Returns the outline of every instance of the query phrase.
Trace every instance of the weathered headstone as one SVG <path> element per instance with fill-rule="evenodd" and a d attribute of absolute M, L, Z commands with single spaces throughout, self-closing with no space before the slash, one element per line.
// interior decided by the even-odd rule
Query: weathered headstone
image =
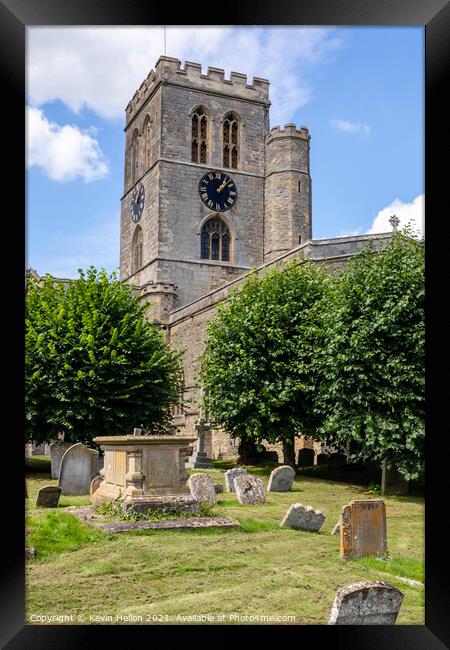
<path fill-rule="evenodd" d="M 101 484 L 104 480 L 103 476 L 99 475 L 94 478 L 91 482 L 90 487 L 90 499 L 92 503 L 93 497 L 93 496 L 98 488 L 99 488 Z"/>
<path fill-rule="evenodd" d="M 298 466 L 314 466 L 314 459 L 315 453 L 312 448 L 301 448 L 298 453 Z"/>
<path fill-rule="evenodd" d="M 388 468 L 386 458 L 382 464 L 381 495 L 390 494 L 394 494 L 401 495 L 408 494 L 409 490 L 409 483 L 400 473 L 395 467 Z"/>
<path fill-rule="evenodd" d="M 197 499 L 201 503 L 207 503 L 214 505 L 217 501 L 217 499 L 213 480 L 208 474 L 192 474 L 187 483 L 193 498 Z"/>
<path fill-rule="evenodd" d="M 341 533 L 340 532 L 340 525 L 339 520 L 335 525 L 333 529 L 331 534 L 333 535 Z"/>
<path fill-rule="evenodd" d="M 322 465 L 327 464 L 328 460 L 327 454 L 325 453 L 318 453 L 316 459 L 316 465 Z"/>
<path fill-rule="evenodd" d="M 279 526 L 290 528 L 297 530 L 316 532 L 319 531 L 325 519 L 325 517 L 321 511 L 317 511 L 311 506 L 304 506 L 301 502 L 290 506 Z"/>
<path fill-rule="evenodd" d="M 247 475 L 242 475 L 242 474 L 234 478 L 234 485 L 237 498 L 239 503 L 255 505 L 265 503 L 266 498 L 263 481 L 258 477 Z"/>
<path fill-rule="evenodd" d="M 403 593 L 385 581 L 362 581 L 338 589 L 333 603 L 329 620 L 329 624 L 344 625 L 394 625 L 404 596 Z"/>
<path fill-rule="evenodd" d="M 275 469 L 271 472 L 268 484 L 267 491 L 276 492 L 287 492 L 291 490 L 294 481 L 295 475 L 295 471 L 292 467 L 287 465 L 283 465 Z"/>
<path fill-rule="evenodd" d="M 59 486 L 61 487 L 63 495 L 80 495 L 89 494 L 91 481 L 97 474 L 97 464 L 98 452 L 87 447 L 83 443 L 78 443 L 71 446 L 64 454 L 61 461 L 61 466 L 59 478 Z"/>
<path fill-rule="evenodd" d="M 55 485 L 51 485 L 40 488 L 37 495 L 36 504 L 37 507 L 57 507 L 61 493 L 61 488 Z"/>
<path fill-rule="evenodd" d="M 386 511 L 384 500 L 379 499 L 371 500 L 354 500 L 342 508 L 339 521 L 340 529 L 340 554 L 341 558 L 352 557 L 359 557 L 375 555 L 384 555 L 387 550 Z"/>
<path fill-rule="evenodd" d="M 347 461 L 346 457 L 344 454 L 340 453 L 332 453 L 328 455 L 328 466 L 331 468 L 340 468 L 345 466 Z"/>
<path fill-rule="evenodd" d="M 53 442 L 50 448 L 51 462 L 51 479 L 59 479 L 59 475 L 62 457 L 67 450 L 73 445 L 73 443 L 61 441 Z"/>
<path fill-rule="evenodd" d="M 247 470 L 242 468 L 233 468 L 226 471 L 224 475 L 225 479 L 225 487 L 228 492 L 234 492 L 235 488 L 234 483 L 237 476 L 247 475 Z"/>

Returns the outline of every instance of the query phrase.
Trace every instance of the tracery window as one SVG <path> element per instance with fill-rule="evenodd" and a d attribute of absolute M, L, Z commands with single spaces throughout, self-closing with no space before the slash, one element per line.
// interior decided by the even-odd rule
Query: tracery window
<path fill-rule="evenodd" d="M 136 128 L 132 136 L 131 153 L 131 180 L 133 185 L 139 176 L 138 161 L 138 131 Z"/>
<path fill-rule="evenodd" d="M 147 115 L 144 124 L 143 134 L 144 136 L 144 170 L 148 169 L 151 163 L 151 130 L 152 124 L 149 115 Z"/>
<path fill-rule="evenodd" d="M 230 235 L 229 230 L 225 223 L 218 217 L 213 217 L 204 224 L 201 233 L 201 258 L 205 259 L 221 261 L 230 261 Z"/>
<path fill-rule="evenodd" d="M 232 168 L 236 169 L 238 167 L 239 149 L 240 144 L 239 141 L 240 134 L 239 133 L 239 121 L 237 116 L 233 113 L 228 113 L 225 117 L 223 123 L 223 166 L 226 168 Z"/>
<path fill-rule="evenodd" d="M 143 237 L 142 228 L 138 225 L 137 225 L 134 232 L 132 241 L 131 252 L 131 272 L 134 273 L 139 270 L 142 266 L 143 260 Z"/>
<path fill-rule="evenodd" d="M 207 117 L 205 109 L 202 107 L 198 107 L 192 116 L 191 153 L 191 158 L 192 162 L 206 164 L 207 160 Z"/>

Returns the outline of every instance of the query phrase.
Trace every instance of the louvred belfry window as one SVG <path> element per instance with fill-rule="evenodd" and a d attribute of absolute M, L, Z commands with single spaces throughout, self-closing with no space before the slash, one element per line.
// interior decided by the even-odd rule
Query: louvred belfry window
<path fill-rule="evenodd" d="M 207 116 L 205 110 L 201 107 L 197 108 L 192 117 L 191 148 L 191 162 L 200 163 L 206 164 L 207 160 Z"/>
<path fill-rule="evenodd" d="M 214 217 L 206 222 L 202 228 L 201 237 L 201 258 L 206 259 L 220 261 L 230 261 L 230 234 L 227 226 L 220 218 Z"/>
<path fill-rule="evenodd" d="M 237 117 L 234 113 L 230 113 L 225 116 L 223 124 L 223 166 L 227 168 L 232 168 L 237 169 L 239 156 L 239 122 Z"/>
<path fill-rule="evenodd" d="M 131 272 L 134 273 L 139 270 L 142 266 L 143 258 L 143 235 L 141 227 L 137 225 L 133 235 L 131 250 Z"/>

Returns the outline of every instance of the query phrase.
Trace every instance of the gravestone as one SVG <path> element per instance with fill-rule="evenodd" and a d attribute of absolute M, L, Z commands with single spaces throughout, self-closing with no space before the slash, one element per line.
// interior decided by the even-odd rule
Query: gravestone
<path fill-rule="evenodd" d="M 342 508 L 339 521 L 340 533 L 340 558 L 353 557 L 359 557 L 375 555 L 383 555 L 387 552 L 386 510 L 384 501 L 379 499 L 371 500 L 354 500 Z"/>
<path fill-rule="evenodd" d="M 331 468 L 340 468 L 345 466 L 346 464 L 346 457 L 344 454 L 340 453 L 333 453 L 328 455 L 328 466 Z"/>
<path fill-rule="evenodd" d="M 205 436 L 211 429 L 210 425 L 201 423 L 194 425 L 197 432 L 197 451 L 192 452 L 186 465 L 186 467 L 193 469 L 209 469 L 214 468 L 212 461 L 208 456 L 205 450 Z"/>
<path fill-rule="evenodd" d="M 77 443 L 67 449 L 62 458 L 59 479 L 59 486 L 61 487 L 63 495 L 84 495 L 90 493 L 90 484 L 97 474 L 97 466 L 98 452 L 87 447 L 81 443 Z"/>
<path fill-rule="evenodd" d="M 201 503 L 207 503 L 214 505 L 217 501 L 217 499 L 213 480 L 208 474 L 192 474 L 187 483 L 193 498 L 197 499 Z"/>
<path fill-rule="evenodd" d="M 341 533 L 340 532 L 340 525 L 339 520 L 335 525 L 333 529 L 331 534 L 333 535 Z"/>
<path fill-rule="evenodd" d="M 57 507 L 61 493 L 61 488 L 57 486 L 51 485 L 40 488 L 37 495 L 36 503 L 36 507 Z"/>
<path fill-rule="evenodd" d="M 294 481 L 295 475 L 295 470 L 291 466 L 285 465 L 275 469 L 271 472 L 268 484 L 267 491 L 276 492 L 287 492 L 291 490 Z"/>
<path fill-rule="evenodd" d="M 315 532 L 319 531 L 325 519 L 325 517 L 321 511 L 317 511 L 311 506 L 304 506 L 301 502 L 290 506 L 280 524 L 280 526 L 297 530 Z"/>
<path fill-rule="evenodd" d="M 50 447 L 51 463 L 51 479 L 59 479 L 59 475 L 62 457 L 64 454 L 74 443 L 61 441 L 57 441 L 52 443 Z"/>
<path fill-rule="evenodd" d="M 389 494 L 394 494 L 401 495 L 408 494 L 409 490 L 409 483 L 400 473 L 395 467 L 389 468 L 387 466 L 387 462 L 385 459 L 382 464 L 381 493 L 382 495 Z"/>
<path fill-rule="evenodd" d="M 93 500 L 93 496 L 98 488 L 99 488 L 104 479 L 103 476 L 99 475 L 94 478 L 91 482 L 90 487 L 90 498 L 91 504 Z"/>
<path fill-rule="evenodd" d="M 224 492 L 224 488 L 222 484 L 214 484 L 214 488 L 217 495 L 217 493 L 222 493 Z"/>
<path fill-rule="evenodd" d="M 237 498 L 239 502 L 244 505 L 247 504 L 256 505 L 265 503 L 266 499 L 264 485 L 261 479 L 257 477 L 248 475 L 239 475 L 234 480 L 234 485 Z"/>
<path fill-rule="evenodd" d="M 325 453 L 318 453 L 316 459 L 316 465 L 323 465 L 327 464 L 328 460 L 327 454 Z"/>
<path fill-rule="evenodd" d="M 235 492 L 235 481 L 236 477 L 240 476 L 247 475 L 247 470 L 242 468 L 232 468 L 234 469 L 227 470 L 224 475 L 225 479 L 225 487 L 228 492 Z"/>
<path fill-rule="evenodd" d="M 404 596 L 403 593 L 385 581 L 362 581 L 338 589 L 333 603 L 329 620 L 329 624 L 342 625 L 394 625 Z"/>
<path fill-rule="evenodd" d="M 298 466 L 314 466 L 314 459 L 315 453 L 313 449 L 309 448 L 301 448 L 298 453 Z"/>

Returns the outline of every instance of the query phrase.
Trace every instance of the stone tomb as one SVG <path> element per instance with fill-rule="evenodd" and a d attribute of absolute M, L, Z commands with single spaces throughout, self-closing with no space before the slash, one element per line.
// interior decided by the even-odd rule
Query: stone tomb
<path fill-rule="evenodd" d="M 337 589 L 328 624 L 343 625 L 394 625 L 404 596 L 403 593 L 385 581 L 363 581 Z"/>
<path fill-rule="evenodd" d="M 208 474 L 192 474 L 187 482 L 192 497 L 196 499 L 201 503 L 208 503 L 212 505 L 216 504 L 217 500 L 214 483 L 212 479 Z"/>
<path fill-rule="evenodd" d="M 379 499 L 371 500 L 354 500 L 342 508 L 339 521 L 340 547 L 340 558 L 369 556 L 376 555 L 384 555 L 387 550 L 386 511 L 384 500 Z"/>
<path fill-rule="evenodd" d="M 301 502 L 290 506 L 280 524 L 281 527 L 285 527 L 303 531 L 318 532 L 323 524 L 325 517 L 321 511 L 317 511 L 311 506 L 304 506 Z"/>
<path fill-rule="evenodd" d="M 80 442 L 69 447 L 65 452 L 61 460 L 61 466 L 59 476 L 59 484 L 63 495 L 82 495 L 89 494 L 91 481 L 97 474 L 97 465 L 98 453 L 96 450 L 90 449 Z"/>
<path fill-rule="evenodd" d="M 235 480 L 237 476 L 247 475 L 247 470 L 242 468 L 233 468 L 226 471 L 224 476 L 225 480 L 225 487 L 228 492 L 235 492 Z"/>
<path fill-rule="evenodd" d="M 189 477 L 184 465 L 188 447 L 196 438 L 167 435 L 160 436 L 152 435 L 129 435 L 127 436 L 116 436 L 98 437 L 93 440 L 105 451 L 104 469 L 100 473 L 105 479 L 93 495 L 93 504 L 95 505 L 105 500 L 113 501 L 119 497 L 123 497 L 123 509 L 128 510 L 132 507 L 141 513 L 151 510 L 165 510 L 175 507 L 190 512 L 198 512 L 199 502 L 192 497 L 186 483 Z"/>
<path fill-rule="evenodd" d="M 61 441 L 56 441 L 50 445 L 51 463 L 51 479 L 59 479 L 60 468 L 61 466 L 61 461 L 64 454 L 74 443 Z"/>
<path fill-rule="evenodd" d="M 50 486 L 45 486 L 39 489 L 37 496 L 36 503 L 36 507 L 57 507 L 61 493 L 61 488 L 53 485 L 48 485 Z"/>
<path fill-rule="evenodd" d="M 257 477 L 248 475 L 239 475 L 234 480 L 234 485 L 237 499 L 241 504 L 245 505 L 247 504 L 256 505 L 265 503 L 266 499 L 264 485 L 261 479 Z"/>
<path fill-rule="evenodd" d="M 267 491 L 270 492 L 287 492 L 291 490 L 294 481 L 295 475 L 295 470 L 291 467 L 287 465 L 278 467 L 271 472 L 268 484 Z"/>

